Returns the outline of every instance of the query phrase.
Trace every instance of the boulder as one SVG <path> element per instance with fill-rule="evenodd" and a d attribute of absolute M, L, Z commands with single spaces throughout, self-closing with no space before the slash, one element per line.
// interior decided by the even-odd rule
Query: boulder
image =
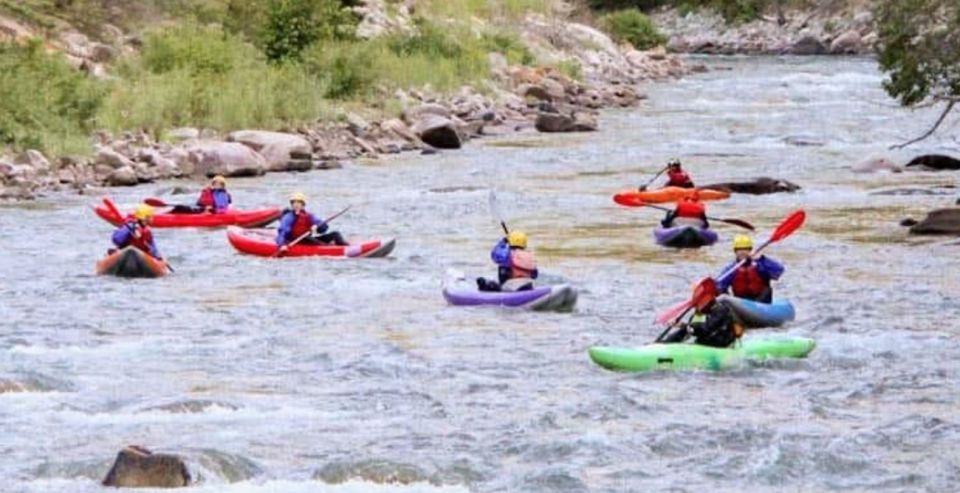
<path fill-rule="evenodd" d="M 524 84 L 518 87 L 517 92 L 522 98 L 530 98 L 541 101 L 552 101 L 553 99 L 548 91 L 542 85 L 536 84 Z"/>
<path fill-rule="evenodd" d="M 14 164 L 28 165 L 34 168 L 37 172 L 44 173 L 50 170 L 50 161 L 39 151 L 30 149 L 17 156 L 14 160 Z"/>
<path fill-rule="evenodd" d="M 90 60 L 97 63 L 108 63 L 113 61 L 117 56 L 116 48 L 100 43 L 92 43 L 89 48 Z"/>
<path fill-rule="evenodd" d="M 197 128 L 187 127 L 182 127 L 169 130 L 166 133 L 167 138 L 175 142 L 181 142 L 186 140 L 197 139 L 200 137 L 200 132 Z"/>
<path fill-rule="evenodd" d="M 811 35 L 803 36 L 788 49 L 788 54 L 797 55 L 820 55 L 825 54 L 829 51 L 820 40 Z"/>
<path fill-rule="evenodd" d="M 249 147 L 261 155 L 266 161 L 267 171 L 287 171 L 291 153 L 312 153 L 312 148 L 308 140 L 302 136 L 294 134 L 255 130 L 243 130 L 230 133 L 228 137 L 228 141 L 241 143 Z"/>
<path fill-rule="evenodd" d="M 420 115 L 420 117 L 412 127 L 412 131 L 425 143 L 431 146 L 442 149 L 456 149 L 462 147 L 462 141 L 452 121 L 448 118 L 431 114 Z"/>
<path fill-rule="evenodd" d="M 860 33 L 854 29 L 849 31 L 845 32 L 833 40 L 830 45 L 829 50 L 830 54 L 855 54 L 860 53 L 863 49 L 863 42 Z"/>
<path fill-rule="evenodd" d="M 451 114 L 450 109 L 443 105 L 438 103 L 424 103 L 413 109 L 404 112 L 403 117 L 408 123 L 414 123 L 428 115 L 439 116 L 445 118 L 450 118 Z"/>
<path fill-rule="evenodd" d="M 128 446 L 119 452 L 113 465 L 102 482 L 103 486 L 124 487 L 137 487 L 170 488 L 188 486 L 191 480 L 191 476 L 182 458 L 178 456 L 169 454 L 155 454 L 145 448 L 137 446 Z"/>
<path fill-rule="evenodd" d="M 366 134 L 370 127 L 370 124 L 362 117 L 354 113 L 348 113 L 346 116 L 347 126 L 348 130 L 355 136 L 362 137 Z"/>
<path fill-rule="evenodd" d="M 396 118 L 392 118 L 381 122 L 380 126 L 382 129 L 392 133 L 401 138 L 415 144 L 419 144 L 420 140 L 414 132 L 402 121 Z"/>
<path fill-rule="evenodd" d="M 883 170 L 887 170 L 900 173 L 901 169 L 897 164 L 886 158 L 877 158 L 873 157 L 851 166 L 851 171 L 857 173 L 870 173 Z"/>
<path fill-rule="evenodd" d="M 947 209 L 939 209 L 932 211 L 921 221 L 912 225 L 909 230 L 911 234 L 924 235 L 960 235 L 960 208 L 951 208 Z"/>
<path fill-rule="evenodd" d="M 944 155 L 922 155 L 912 159 L 911 161 L 906 164 L 906 167 L 910 167 L 917 166 L 933 170 L 960 170 L 960 160 Z"/>
<path fill-rule="evenodd" d="M 705 189 L 710 189 L 724 191 L 731 193 L 738 193 L 758 195 L 785 192 L 793 192 L 801 189 L 801 187 L 791 182 L 784 180 L 774 179 L 767 177 L 761 177 L 748 182 L 729 182 L 712 184 L 699 187 Z"/>
<path fill-rule="evenodd" d="M 132 186 L 137 185 L 140 181 L 133 166 L 124 166 L 113 170 L 106 178 L 107 184 L 111 186 Z"/>
<path fill-rule="evenodd" d="M 583 112 L 575 112 L 571 114 L 566 114 L 540 111 L 537 115 L 535 123 L 535 127 L 538 131 L 550 133 L 559 132 L 572 132 L 595 131 L 598 126 L 596 116 L 592 114 Z"/>
<path fill-rule="evenodd" d="M 191 145 L 188 150 L 195 174 L 203 175 L 209 177 L 220 175 L 235 177 L 242 176 L 258 176 L 266 173 L 267 163 L 263 156 L 259 154 L 248 146 L 235 142 L 205 141 L 198 141 Z"/>
<path fill-rule="evenodd" d="M 34 33 L 27 27 L 7 17 L 0 16 L 0 42 L 5 42 L 9 41 L 16 42 L 28 40 L 34 37 Z"/>
<path fill-rule="evenodd" d="M 101 147 L 98 149 L 94 160 L 95 164 L 101 164 L 109 166 L 112 168 L 117 169 L 124 167 L 133 167 L 133 161 L 111 148 L 107 147 Z"/>

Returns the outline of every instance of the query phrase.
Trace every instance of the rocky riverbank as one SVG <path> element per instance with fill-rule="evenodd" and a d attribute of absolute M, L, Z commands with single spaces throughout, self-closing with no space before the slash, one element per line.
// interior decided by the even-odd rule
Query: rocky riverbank
<path fill-rule="evenodd" d="M 410 151 L 435 152 L 439 149 L 456 149 L 473 139 L 529 131 L 552 132 L 592 131 L 598 129 L 597 109 L 634 106 L 645 97 L 639 84 L 683 76 L 692 69 L 662 48 L 643 52 L 626 45 L 617 45 L 607 35 L 587 25 L 530 14 L 523 21 L 523 42 L 544 66 L 509 65 L 503 53 L 489 53 L 490 78 L 483 87 L 463 87 L 453 94 L 442 94 L 426 88 L 402 90 L 390 95 L 404 110 L 396 117 L 370 119 L 353 112 L 343 112 L 336 121 L 323 121 L 294 128 L 272 129 L 250 129 L 221 133 L 207 129 L 175 128 L 159 139 L 141 130 L 115 135 L 103 131 L 94 136 L 93 153 L 88 157 L 50 157 L 31 149 L 16 155 L 0 156 L 0 199 L 29 199 L 50 190 L 72 189 L 81 193 L 95 186 L 128 186 L 175 178 L 192 179 L 219 174 L 230 176 L 255 176 L 267 173 L 336 168 L 356 158 L 375 158 Z M 95 76 L 109 77 L 107 64 L 114 58 L 103 53 L 136 49 L 135 37 L 115 33 L 116 47 L 92 42 L 76 32 L 67 32 L 53 46 L 63 47 L 64 56 L 81 60 L 76 66 Z M 388 18 L 370 2 L 363 12 L 370 21 L 361 24 L 365 35 L 412 28 L 402 17 L 404 10 Z M 580 67 L 577 79 L 554 67 L 563 62 Z"/>
<path fill-rule="evenodd" d="M 848 6 L 843 8 L 834 8 L 824 5 L 813 9 L 775 12 L 747 23 L 727 23 L 716 11 L 704 10 L 687 13 L 672 9 L 658 12 L 652 16 L 658 27 L 669 38 L 668 49 L 674 53 L 777 55 L 864 55 L 873 54 L 877 38 L 876 28 L 872 14 L 867 5 Z"/>

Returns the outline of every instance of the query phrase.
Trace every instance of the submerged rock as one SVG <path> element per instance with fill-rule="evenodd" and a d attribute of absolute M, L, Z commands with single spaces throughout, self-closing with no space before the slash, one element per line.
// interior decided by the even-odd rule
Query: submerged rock
<path fill-rule="evenodd" d="M 922 155 L 912 159 L 911 161 L 906 164 L 906 167 L 911 167 L 918 166 L 933 170 L 960 170 L 960 160 L 944 155 Z"/>
<path fill-rule="evenodd" d="M 911 219 L 908 219 L 901 222 L 902 225 L 911 225 L 909 233 L 919 235 L 960 235 L 960 208 L 949 208 L 945 209 L 939 209 L 931 211 L 922 221 L 917 222 Z"/>
<path fill-rule="evenodd" d="M 800 186 L 786 180 L 776 179 L 765 177 L 761 177 L 749 182 L 729 182 L 712 184 L 699 187 L 699 188 L 725 191 L 731 193 L 739 193 L 759 195 L 786 192 L 794 192 L 801 189 Z"/>
<path fill-rule="evenodd" d="M 887 158 L 881 157 L 879 158 L 870 158 L 851 166 L 851 171 L 857 173 L 870 173 L 878 171 L 885 170 L 896 172 L 900 172 L 902 168 Z"/>
<path fill-rule="evenodd" d="M 419 482 L 429 482 L 432 476 L 418 466 L 386 460 L 370 459 L 358 461 L 341 461 L 329 463 L 313 474 L 314 479 L 319 479 L 329 484 L 340 484 L 353 479 L 357 479 L 378 484 L 401 484 L 406 485 Z"/>
<path fill-rule="evenodd" d="M 159 487 L 168 488 L 188 486 L 191 480 L 191 476 L 183 460 L 179 456 L 168 454 L 155 454 L 141 446 L 129 446 L 119 452 L 113 465 L 101 484 L 105 486 L 126 487 Z"/>

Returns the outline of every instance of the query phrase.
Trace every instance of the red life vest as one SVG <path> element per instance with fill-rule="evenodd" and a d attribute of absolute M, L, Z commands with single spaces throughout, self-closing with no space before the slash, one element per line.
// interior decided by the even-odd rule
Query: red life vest
<path fill-rule="evenodd" d="M 140 233 L 140 238 L 136 238 L 133 233 L 129 236 L 130 240 L 128 245 L 124 246 L 132 246 L 145 252 L 151 253 L 151 246 L 153 243 L 152 233 L 148 226 L 141 225 L 136 221 L 132 223 L 128 223 L 128 227 L 134 226 L 133 227 L 134 232 L 138 226 Z"/>
<path fill-rule="evenodd" d="M 669 179 L 666 186 L 672 186 L 688 188 L 692 188 L 694 185 L 689 175 L 685 171 L 670 169 L 667 173 Z"/>
<path fill-rule="evenodd" d="M 214 207 L 215 205 L 213 194 L 213 190 L 209 187 L 207 187 L 202 190 L 199 198 L 197 201 L 197 205 L 203 207 Z"/>
<path fill-rule="evenodd" d="M 677 217 L 692 218 L 701 219 L 706 212 L 705 206 L 702 202 L 690 200 L 683 200 L 678 202 L 675 211 Z"/>
<path fill-rule="evenodd" d="M 531 278 L 535 270 L 537 269 L 534 253 L 523 250 L 511 250 L 510 256 L 511 274 L 511 278 Z"/>
<path fill-rule="evenodd" d="M 761 276 L 757 267 L 754 263 L 750 265 L 738 268 L 734 275 L 731 286 L 734 296 L 750 299 L 754 299 L 762 295 L 768 289 L 768 282 Z"/>
<path fill-rule="evenodd" d="M 295 219 L 291 231 L 291 237 L 287 241 L 291 241 L 301 236 L 310 231 L 313 225 L 310 215 L 304 210 L 299 213 L 300 214 L 295 213 Z"/>

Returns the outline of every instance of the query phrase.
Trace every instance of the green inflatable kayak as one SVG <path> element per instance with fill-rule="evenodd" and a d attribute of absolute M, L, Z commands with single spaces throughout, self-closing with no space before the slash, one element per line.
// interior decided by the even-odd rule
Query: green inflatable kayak
<path fill-rule="evenodd" d="M 590 358 L 599 365 L 610 370 L 624 371 L 683 370 L 697 369 L 706 370 L 723 370 L 738 367 L 748 360 L 763 360 L 773 358 L 803 358 L 815 348 L 816 343 L 813 339 L 798 337 L 760 337 L 743 339 L 735 346 L 728 348 L 718 348 L 688 343 L 662 344 L 656 343 L 634 348 L 592 346 L 589 350 Z"/>

